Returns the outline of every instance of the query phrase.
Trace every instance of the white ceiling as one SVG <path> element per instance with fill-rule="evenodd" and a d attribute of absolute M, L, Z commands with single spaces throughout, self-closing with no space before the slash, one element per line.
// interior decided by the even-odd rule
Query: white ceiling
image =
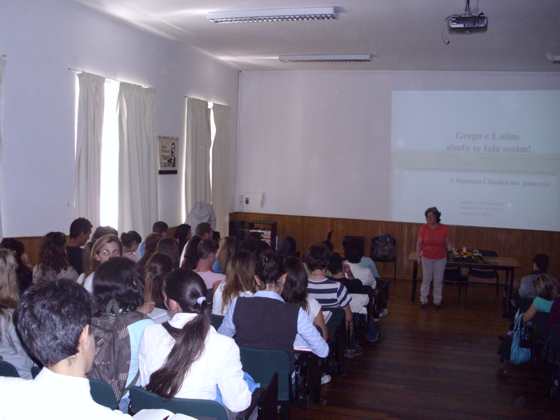
<path fill-rule="evenodd" d="M 464 12 L 465 0 L 249 0 L 228 1 L 223 0 L 68 0 L 72 2 L 116 18 L 140 29 L 181 44 L 189 49 L 221 61 L 242 71 L 257 70 L 358 70 L 503 71 L 560 71 L 560 66 L 547 60 L 545 53 L 549 51 L 560 56 L 560 0 L 479 0 L 480 10 L 488 16 L 489 24 L 487 33 L 468 35 L 447 35 L 451 42 L 447 47 L 442 40 L 442 30 L 446 16 Z M 216 11 L 320 6 L 335 6 L 340 10 L 339 20 L 234 24 L 214 24 L 206 19 L 207 11 Z M 305 54 L 372 54 L 371 63 L 280 63 L 277 55 L 300 55 Z M 476 6 L 476 0 L 471 0 L 471 7 Z"/>

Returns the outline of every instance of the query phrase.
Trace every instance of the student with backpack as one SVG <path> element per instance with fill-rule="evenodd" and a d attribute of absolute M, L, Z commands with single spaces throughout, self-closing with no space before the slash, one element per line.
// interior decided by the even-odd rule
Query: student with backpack
<path fill-rule="evenodd" d="M 128 389 L 137 383 L 139 375 L 138 360 L 138 352 L 142 335 L 145 328 L 154 322 L 143 313 L 138 310 L 144 302 L 144 273 L 138 264 L 125 257 L 115 257 L 102 264 L 96 269 L 93 284 L 93 293 L 97 306 L 97 312 L 92 322 L 92 327 L 96 342 L 96 352 L 93 367 L 88 376 L 92 379 L 100 379 L 110 384 L 123 412 L 128 412 Z"/>

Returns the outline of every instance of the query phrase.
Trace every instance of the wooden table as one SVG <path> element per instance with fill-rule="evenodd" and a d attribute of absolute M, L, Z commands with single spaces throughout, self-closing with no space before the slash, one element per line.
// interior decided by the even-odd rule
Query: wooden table
<path fill-rule="evenodd" d="M 520 268 L 521 266 L 518 260 L 512 257 L 484 257 L 484 259 L 491 262 L 493 264 L 481 263 L 473 263 L 448 261 L 446 267 L 449 268 L 461 268 L 492 269 L 504 271 L 506 276 L 506 280 L 505 284 L 507 293 L 507 300 L 502 311 L 506 317 L 510 308 L 513 292 L 514 274 L 515 268 Z M 418 277 L 418 262 L 416 256 L 416 252 L 412 251 L 410 254 L 408 259 L 413 262 L 412 289 L 411 301 L 414 302 L 417 288 L 417 281 L 422 279 Z"/>

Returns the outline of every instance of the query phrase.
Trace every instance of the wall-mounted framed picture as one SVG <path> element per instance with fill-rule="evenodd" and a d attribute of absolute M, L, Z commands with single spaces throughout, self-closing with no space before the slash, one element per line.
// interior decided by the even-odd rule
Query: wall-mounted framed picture
<path fill-rule="evenodd" d="M 158 174 L 177 174 L 178 160 L 178 156 L 179 138 L 177 137 L 158 136 Z"/>

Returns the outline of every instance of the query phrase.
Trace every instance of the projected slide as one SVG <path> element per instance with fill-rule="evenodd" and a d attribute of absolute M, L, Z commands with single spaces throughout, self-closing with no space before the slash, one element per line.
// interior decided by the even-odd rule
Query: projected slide
<path fill-rule="evenodd" d="M 443 223 L 462 225 L 560 231 L 560 91 L 394 91 L 392 97 L 391 188 L 392 220 L 407 222 L 423 222 L 423 211 L 430 206 L 437 206 L 443 214 Z"/>

